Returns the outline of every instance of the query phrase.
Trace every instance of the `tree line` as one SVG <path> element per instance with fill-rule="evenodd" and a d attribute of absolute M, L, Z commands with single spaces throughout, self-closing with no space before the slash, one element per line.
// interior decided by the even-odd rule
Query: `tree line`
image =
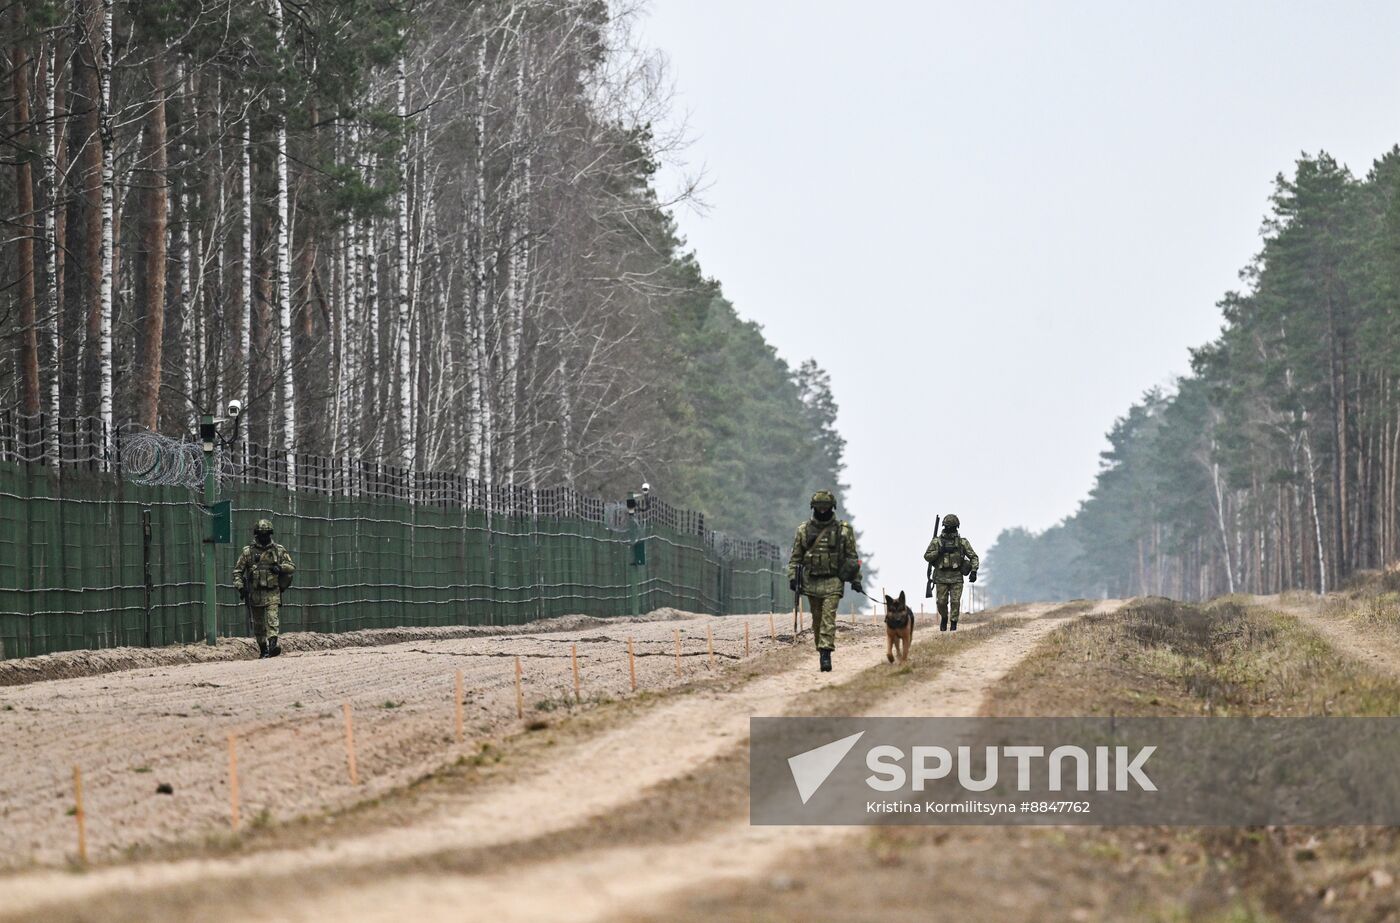
<path fill-rule="evenodd" d="M 1400 269 L 1400 148 L 1392 148 L 1359 177 L 1326 153 L 1301 156 L 1291 173 L 1276 176 L 1258 253 L 1241 272 L 1242 287 L 1219 300 L 1224 329 L 1216 339 L 1191 352 L 1191 371 L 1170 390 L 1152 389 L 1114 424 L 1095 485 L 1074 515 L 1041 534 L 1015 528 L 1002 533 L 987 557 L 992 594 L 998 600 L 1159 594 L 1194 600 L 1232 592 L 1273 593 L 1295 588 L 1325 592 L 1342 585 L 1359 572 L 1383 568 L 1400 556 Z"/>
<path fill-rule="evenodd" d="M 791 369 L 686 251 L 670 213 L 694 188 L 661 196 L 654 176 L 684 141 L 667 130 L 671 86 L 663 57 L 635 41 L 636 8 L 597 0 L 22 0 L 5 10 L 0 205 L 4 237 L 0 279 L 0 405 L 37 418 L 84 416 L 178 435 L 188 433 L 197 414 L 242 399 L 248 439 L 271 447 L 459 472 L 488 482 L 567 486 L 615 495 L 648 479 L 671 502 L 708 511 L 715 526 L 757 536 L 786 537 L 814 486 L 838 486 L 844 461 L 828 377 L 814 362 Z"/>

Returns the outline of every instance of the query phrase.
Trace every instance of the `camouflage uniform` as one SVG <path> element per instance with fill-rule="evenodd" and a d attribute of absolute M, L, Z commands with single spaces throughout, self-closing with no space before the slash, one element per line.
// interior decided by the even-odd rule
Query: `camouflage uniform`
<path fill-rule="evenodd" d="M 950 513 L 945 519 L 942 533 L 934 536 L 929 544 L 924 556 L 925 560 L 934 565 L 933 578 L 935 586 L 937 610 L 940 615 L 940 628 L 945 623 L 955 631 L 959 619 L 964 575 L 968 575 L 975 582 L 980 561 L 969 541 L 958 533 L 959 519 Z"/>
<path fill-rule="evenodd" d="M 789 580 L 795 580 L 799 564 L 804 568 L 800 590 L 808 599 L 813 619 L 814 639 L 818 651 L 834 651 L 837 608 L 844 591 L 844 583 L 849 581 L 856 590 L 860 588 L 860 563 L 853 529 L 849 523 L 832 518 L 824 522 L 814 516 L 797 526 L 788 567 Z M 834 509 L 834 497 L 829 491 L 819 491 L 813 497 L 813 505 L 830 504 Z"/>
<path fill-rule="evenodd" d="M 272 526 L 270 520 L 259 520 L 255 527 L 255 536 L 265 532 L 268 540 L 265 544 L 257 540 L 244 547 L 234 567 L 233 582 L 241 597 L 245 597 L 250 607 L 254 630 L 260 648 L 267 657 L 269 646 L 274 657 L 279 651 L 277 644 L 280 624 L 279 611 L 282 591 L 289 585 L 295 567 L 286 547 L 271 541 Z"/>

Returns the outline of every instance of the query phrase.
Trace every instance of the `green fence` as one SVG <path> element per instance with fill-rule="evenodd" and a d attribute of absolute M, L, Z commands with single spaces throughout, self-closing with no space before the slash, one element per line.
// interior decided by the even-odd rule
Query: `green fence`
<path fill-rule="evenodd" d="M 231 568 L 256 519 L 269 516 L 299 568 L 281 610 L 282 630 L 334 632 L 372 627 L 507 624 L 572 613 L 608 616 L 643 613 L 662 606 L 714 614 L 771 611 L 786 583 L 776 546 L 763 542 L 734 540 L 705 528 L 703 516 L 655 501 L 638 511 L 564 489 L 489 488 L 456 475 L 423 473 L 360 461 L 275 455 L 241 444 L 226 462 L 221 496 L 234 504 L 234 544 L 217 545 L 220 635 L 246 636 L 246 614 L 231 586 Z M 189 489 L 140 485 L 124 476 L 120 438 L 108 441 L 58 428 L 49 448 L 21 445 L 0 421 L 0 657 L 24 657 L 64 650 L 195 642 L 204 638 L 202 545 L 210 530 L 209 513 Z M 645 563 L 635 563 L 637 541 L 643 544 Z"/>

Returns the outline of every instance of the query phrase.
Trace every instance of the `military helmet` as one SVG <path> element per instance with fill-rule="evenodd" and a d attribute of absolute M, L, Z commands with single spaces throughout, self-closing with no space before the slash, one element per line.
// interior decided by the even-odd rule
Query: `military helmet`
<path fill-rule="evenodd" d="M 943 519 L 943 527 L 946 529 L 957 529 L 960 525 L 960 520 L 958 516 L 950 513 L 945 515 Z"/>
<path fill-rule="evenodd" d="M 270 519 L 263 518 L 258 520 L 255 524 L 253 530 L 254 534 L 265 533 L 269 535 L 273 533 L 273 525 Z"/>
<path fill-rule="evenodd" d="M 821 505 L 829 505 L 834 508 L 836 504 L 836 500 L 832 492 L 826 489 L 822 489 L 815 492 L 812 496 L 810 503 L 811 507 L 815 508 Z"/>

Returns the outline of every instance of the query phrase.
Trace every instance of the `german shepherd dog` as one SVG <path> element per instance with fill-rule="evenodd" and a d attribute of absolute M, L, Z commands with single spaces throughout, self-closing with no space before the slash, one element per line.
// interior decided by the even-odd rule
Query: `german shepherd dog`
<path fill-rule="evenodd" d="M 886 613 L 885 619 L 887 638 L 887 661 L 894 663 L 897 655 L 901 664 L 907 661 L 912 638 L 914 623 L 914 614 L 906 603 L 905 593 L 901 591 L 897 600 L 885 594 Z"/>

